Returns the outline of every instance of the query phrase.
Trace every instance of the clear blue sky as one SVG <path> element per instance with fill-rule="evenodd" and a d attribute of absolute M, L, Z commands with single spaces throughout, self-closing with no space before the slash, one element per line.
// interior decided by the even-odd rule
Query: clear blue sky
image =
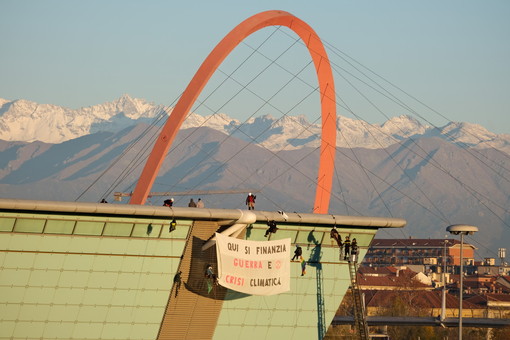
<path fill-rule="evenodd" d="M 114 100 L 124 93 L 159 104 L 170 104 L 183 90 L 205 57 L 224 35 L 246 18 L 260 11 L 278 9 L 290 12 L 310 24 L 324 41 L 336 47 L 445 115 L 451 120 L 478 123 L 497 133 L 510 133 L 510 1 L 435 0 L 423 1 L 346 1 L 342 0 L 320 1 L 265 1 L 164 1 L 98 0 L 80 1 L 0 0 L 0 98 L 12 100 L 23 99 L 75 108 L 90 106 Z"/>

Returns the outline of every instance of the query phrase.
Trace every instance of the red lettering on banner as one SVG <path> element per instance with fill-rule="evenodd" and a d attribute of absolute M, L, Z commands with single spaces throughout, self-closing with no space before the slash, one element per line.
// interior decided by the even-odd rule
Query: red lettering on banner
<path fill-rule="evenodd" d="M 251 269 L 262 269 L 262 261 L 258 261 L 246 260 L 242 259 L 234 258 L 233 263 L 234 267 L 246 268 Z"/>
<path fill-rule="evenodd" d="M 227 283 L 239 286 L 243 286 L 244 284 L 245 279 L 240 277 L 230 276 L 232 275 L 227 275 L 225 279 L 226 283 Z"/>

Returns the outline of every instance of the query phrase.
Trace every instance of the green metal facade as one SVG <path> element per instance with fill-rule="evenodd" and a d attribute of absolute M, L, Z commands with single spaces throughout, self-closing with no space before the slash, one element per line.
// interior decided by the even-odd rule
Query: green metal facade
<path fill-rule="evenodd" d="M 0 219 L 0 339 L 155 339 L 168 298 L 174 275 L 183 250 L 191 221 L 181 221 L 177 229 L 170 234 L 168 230 L 169 221 L 164 219 L 147 219 L 141 218 L 15 213 L 2 212 Z M 147 235 L 147 228 L 150 223 L 152 227 L 151 235 Z"/>
<path fill-rule="evenodd" d="M 100 216 L 77 214 L 14 212 L 0 212 L 0 339 L 156 339 L 182 253 L 193 220 L 179 219 L 176 231 L 169 232 L 170 219 L 159 217 L 153 218 L 122 216 Z M 291 291 L 275 296 L 250 296 L 228 291 L 214 336 L 215 339 L 303 339 L 318 339 L 320 327 L 328 327 L 349 285 L 349 273 L 346 261 L 339 261 L 338 248 L 329 237 L 330 226 L 304 226 L 284 224 L 271 238 L 289 238 L 303 248 L 303 256 L 308 262 L 305 276 L 301 276 L 300 262 L 291 263 Z M 357 238 L 362 259 L 378 228 L 339 228 L 340 234 Z M 263 224 L 255 224 L 247 229 L 246 240 L 266 240 L 263 235 L 267 227 Z"/>
<path fill-rule="evenodd" d="M 308 226 L 285 225 L 272 235 L 272 239 L 291 238 L 293 244 L 299 244 L 303 250 L 303 258 L 308 261 L 305 275 L 301 277 L 301 265 L 298 261 L 291 264 L 291 291 L 282 294 L 271 296 L 248 296 L 231 291 L 227 294 L 217 326 L 214 339 L 318 339 L 320 327 L 328 328 L 350 284 L 349 269 L 346 261 L 339 261 L 339 249 L 329 235 L 332 226 L 312 228 Z M 369 245 L 376 233 L 376 229 L 363 228 L 338 228 L 343 239 L 346 235 L 356 238 L 360 247 L 360 259 L 365 255 Z M 265 225 L 254 225 L 253 229 L 247 233 L 246 239 L 253 240 L 264 240 Z M 320 324 L 318 293 L 322 294 L 325 326 Z M 322 269 L 322 276 L 317 272 Z"/>

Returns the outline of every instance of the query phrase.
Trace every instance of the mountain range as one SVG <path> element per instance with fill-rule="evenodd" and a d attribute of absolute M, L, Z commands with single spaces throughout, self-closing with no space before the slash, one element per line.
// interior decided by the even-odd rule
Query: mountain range
<path fill-rule="evenodd" d="M 471 240 L 485 256 L 496 257 L 497 248 L 510 243 L 510 217 L 508 213 L 510 186 L 506 173 L 509 165 L 510 135 L 492 133 L 477 124 L 452 122 L 442 127 L 430 127 L 409 116 L 395 117 L 379 125 L 340 116 L 337 121 L 338 127 L 336 166 L 330 211 L 338 214 L 400 217 L 408 221 L 407 227 L 397 231 L 379 231 L 379 237 L 422 237 L 443 238 L 447 224 L 464 223 L 478 225 L 481 231 Z M 95 201 L 103 197 L 112 200 L 112 191 L 130 191 L 141 170 L 140 152 L 147 152 L 147 146 L 159 129 L 154 120 L 164 120 L 172 109 L 125 95 L 115 101 L 77 110 L 22 100 L 11 101 L 0 98 L 0 196 L 14 198 Z M 243 123 L 223 113 L 205 117 L 191 112 L 183 125 L 153 187 L 153 191 L 185 192 L 189 190 L 217 190 L 244 189 L 258 192 L 257 209 L 310 212 L 313 203 L 321 125 L 309 123 L 305 116 L 285 116 L 277 119 L 269 115 L 252 118 Z M 208 207 L 243 208 L 244 195 L 221 195 L 202 196 Z M 176 196 L 177 205 L 186 205 L 191 195 Z M 153 197 L 149 203 L 160 205 L 163 198 Z M 114 188 L 120 178 L 124 183 Z"/>
<path fill-rule="evenodd" d="M 124 95 L 113 102 L 77 109 L 71 109 L 49 104 L 40 104 L 25 100 L 10 101 L 0 98 L 0 140 L 14 141 L 58 143 L 102 131 L 117 132 L 137 123 L 150 123 L 162 115 L 170 115 L 171 108 L 146 102 L 145 100 Z M 495 148 L 510 154 L 510 135 L 492 133 L 480 125 L 467 123 L 451 122 L 442 127 L 435 127 L 423 124 L 410 116 L 402 115 L 390 119 L 383 124 L 371 124 L 364 121 L 338 116 L 337 123 L 339 130 L 337 141 L 337 147 L 357 147 L 373 149 L 385 148 L 407 138 L 422 137 L 438 137 L 453 143 L 479 148 Z M 269 150 L 298 149 L 305 146 L 316 147 L 320 144 L 321 123 L 309 123 L 305 116 L 284 116 L 278 119 L 268 115 L 248 119 L 248 122 L 241 122 L 222 113 L 206 116 L 190 113 L 181 129 L 196 127 L 209 127 L 226 134 L 230 134 L 250 142 L 256 142 Z"/>

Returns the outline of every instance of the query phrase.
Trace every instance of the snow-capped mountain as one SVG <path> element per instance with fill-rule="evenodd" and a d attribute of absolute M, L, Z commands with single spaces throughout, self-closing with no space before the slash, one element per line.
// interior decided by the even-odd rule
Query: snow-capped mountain
<path fill-rule="evenodd" d="M 100 131 L 117 131 L 141 121 L 154 118 L 164 108 L 146 102 L 140 99 L 134 99 L 126 95 L 112 102 L 74 110 L 51 104 L 40 104 L 25 100 L 8 101 L 0 98 L 0 139 L 12 141 L 41 141 L 51 143 L 58 143 Z"/>
<path fill-rule="evenodd" d="M 40 141 L 50 143 L 58 143 L 101 131 L 116 132 L 139 123 L 151 123 L 161 116 L 171 114 L 171 108 L 146 102 L 145 100 L 124 95 L 115 101 L 75 110 L 54 105 L 36 103 L 25 100 L 10 101 L 0 98 L 0 139 L 11 141 Z M 382 124 L 373 124 L 341 116 L 337 117 L 338 134 L 337 135 L 337 147 L 378 149 L 387 147 L 409 138 L 432 137 L 439 137 L 453 143 L 466 145 L 479 148 L 495 148 L 510 154 L 510 135 L 493 133 L 476 124 L 452 122 L 440 128 L 428 126 L 411 117 L 403 115 L 394 117 Z M 304 115 L 275 118 L 269 115 L 251 118 L 244 122 L 234 119 L 223 113 L 206 116 L 190 113 L 183 124 L 182 129 L 197 127 L 208 127 L 252 143 L 256 143 L 270 150 L 294 150 L 303 147 L 317 147 L 320 143 L 321 123 L 310 123 Z"/>

